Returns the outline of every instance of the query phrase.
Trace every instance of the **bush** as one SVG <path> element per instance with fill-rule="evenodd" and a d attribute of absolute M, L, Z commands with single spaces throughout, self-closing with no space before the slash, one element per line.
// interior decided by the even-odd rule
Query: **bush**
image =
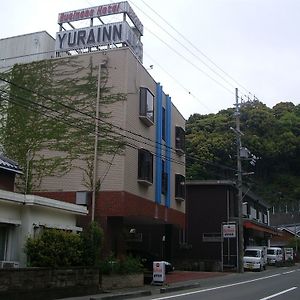
<path fill-rule="evenodd" d="M 25 247 L 25 251 L 27 255 L 28 261 L 28 265 L 34 267 L 47 267 L 78 266 L 82 264 L 82 241 L 79 235 L 62 231 L 55 229 L 46 229 L 39 237 L 35 238 L 28 237 Z"/>
<path fill-rule="evenodd" d="M 81 237 L 83 245 L 83 252 L 82 259 L 83 265 L 88 266 L 98 266 L 100 265 L 101 257 L 101 249 L 103 244 L 103 240 L 104 234 L 102 229 L 96 222 L 92 222 L 83 232 L 81 235 Z"/>
<path fill-rule="evenodd" d="M 55 229 L 45 229 L 40 236 L 36 238 L 29 237 L 26 242 L 25 247 L 25 253 L 27 254 L 28 266 L 37 267 L 58 267 L 81 266 L 100 266 L 100 261 L 101 249 L 103 241 L 103 232 L 97 223 L 93 222 L 81 234 L 77 234 Z"/>
<path fill-rule="evenodd" d="M 138 259 L 131 256 L 125 257 L 121 259 L 117 259 L 112 255 L 101 262 L 100 266 L 102 274 L 133 274 L 140 273 L 143 271 L 143 267 Z"/>

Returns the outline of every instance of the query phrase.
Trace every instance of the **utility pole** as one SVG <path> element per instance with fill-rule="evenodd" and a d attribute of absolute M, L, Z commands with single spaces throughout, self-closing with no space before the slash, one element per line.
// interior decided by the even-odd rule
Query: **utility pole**
<path fill-rule="evenodd" d="M 237 154 L 237 177 L 238 199 L 238 254 L 237 252 L 238 258 L 238 262 L 237 269 L 239 273 L 243 273 L 244 272 L 243 261 L 244 249 L 243 226 L 243 220 L 242 201 L 243 197 L 242 196 L 242 177 L 241 154 L 241 150 L 242 146 L 241 141 L 241 136 L 242 134 L 240 130 L 240 115 L 238 95 L 238 90 L 236 87 L 236 109 L 235 113 L 236 121 L 236 127 L 235 132 L 236 132 Z"/>
<path fill-rule="evenodd" d="M 105 63 L 100 62 L 102 63 L 99 63 L 98 75 L 97 88 L 96 111 L 95 116 L 95 133 L 94 150 L 94 154 L 93 173 L 93 177 L 92 202 L 92 206 L 91 219 L 93 223 L 95 216 L 95 209 L 97 182 L 97 175 L 98 155 L 98 143 L 99 123 L 99 110 L 100 102 L 101 82 L 101 68 Z"/>

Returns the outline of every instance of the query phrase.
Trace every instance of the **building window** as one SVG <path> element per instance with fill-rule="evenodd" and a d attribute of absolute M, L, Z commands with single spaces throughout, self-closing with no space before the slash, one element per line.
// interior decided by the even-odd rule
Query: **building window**
<path fill-rule="evenodd" d="M 154 124 L 154 95 L 150 92 L 148 88 L 141 87 L 140 90 L 140 110 L 139 112 L 140 116 L 139 116 L 142 121 L 143 121 L 145 125 L 150 126 Z"/>
<path fill-rule="evenodd" d="M 153 183 L 153 154 L 147 150 L 145 149 L 139 149 L 138 154 L 138 180 L 139 182 L 144 184 L 149 185 Z"/>
<path fill-rule="evenodd" d="M 179 174 L 175 174 L 175 199 L 181 201 L 185 200 L 185 177 L 183 175 Z"/>
<path fill-rule="evenodd" d="M 168 180 L 168 174 L 166 172 L 165 161 L 162 160 L 162 194 L 165 195 L 167 194 L 167 190 L 168 184 L 167 186 Z"/>
<path fill-rule="evenodd" d="M 5 260 L 6 256 L 7 239 L 8 235 L 8 231 L 6 226 L 0 226 L 0 261 Z"/>
<path fill-rule="evenodd" d="M 166 111 L 164 107 L 162 107 L 162 138 L 165 142 L 166 136 Z"/>
<path fill-rule="evenodd" d="M 180 154 L 184 154 L 185 150 L 185 132 L 183 128 L 178 126 L 176 126 L 175 131 L 175 148 L 177 153 Z"/>

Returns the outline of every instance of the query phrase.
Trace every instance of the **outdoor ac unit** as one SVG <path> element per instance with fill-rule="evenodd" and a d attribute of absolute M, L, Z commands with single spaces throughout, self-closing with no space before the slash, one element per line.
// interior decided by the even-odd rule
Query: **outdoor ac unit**
<path fill-rule="evenodd" d="M 13 261 L 0 261 L 0 268 L 19 268 L 19 262 Z"/>

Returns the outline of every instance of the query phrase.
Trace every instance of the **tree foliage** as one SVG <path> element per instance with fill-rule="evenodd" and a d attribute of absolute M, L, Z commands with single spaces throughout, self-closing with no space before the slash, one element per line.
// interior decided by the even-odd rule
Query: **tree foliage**
<path fill-rule="evenodd" d="M 81 239 L 79 235 L 58 230 L 54 229 L 46 229 L 40 236 L 36 238 L 28 238 L 26 244 L 25 249 L 30 267 L 56 267 L 79 266 L 83 265 L 82 261 L 83 249 L 83 244 Z"/>
<path fill-rule="evenodd" d="M 243 132 L 242 145 L 249 149 L 258 159 L 253 167 L 248 160 L 242 162 L 243 172 L 255 172 L 254 176 L 248 177 L 244 176 L 243 180 L 251 185 L 253 190 L 259 193 L 271 204 L 290 203 L 291 205 L 298 204 L 300 187 L 300 106 L 289 102 L 282 102 L 270 108 L 258 101 L 243 103 L 240 110 L 241 131 Z M 235 128 L 234 109 L 226 109 L 216 114 L 202 115 L 196 114 L 191 116 L 187 122 L 186 128 L 187 160 L 187 179 L 236 179 L 236 135 L 229 127 Z"/>
<path fill-rule="evenodd" d="M 85 161 L 85 166 L 81 167 L 84 173 L 83 184 L 90 189 L 93 185 L 92 176 L 95 130 L 95 110 L 97 95 L 98 65 L 94 65 L 92 58 L 84 65 L 79 56 L 67 58 L 34 62 L 29 64 L 15 65 L 11 70 L 4 74 L 0 74 L 0 101 L 0 144 L 4 149 L 6 155 L 15 160 L 23 167 L 24 174 L 28 174 L 28 184 L 25 188 L 25 175 L 19 182 L 18 189 L 27 192 L 38 189 L 44 177 L 49 176 L 62 176 L 75 166 L 78 159 Z M 100 114 L 98 151 L 99 155 L 103 154 L 120 153 L 124 145 L 121 138 L 107 120 L 111 116 L 107 109 L 101 109 Z M 108 68 L 102 68 L 101 77 L 101 107 L 105 108 L 118 101 L 124 101 L 127 97 L 123 94 L 114 92 L 112 87 L 107 85 L 109 76 Z"/>
<path fill-rule="evenodd" d="M 29 237 L 26 242 L 25 249 L 30 267 L 57 267 L 80 266 L 99 266 L 100 264 L 101 249 L 103 244 L 103 230 L 97 223 L 93 222 L 80 234 L 73 233 L 55 229 L 46 229 L 37 237 Z"/>

